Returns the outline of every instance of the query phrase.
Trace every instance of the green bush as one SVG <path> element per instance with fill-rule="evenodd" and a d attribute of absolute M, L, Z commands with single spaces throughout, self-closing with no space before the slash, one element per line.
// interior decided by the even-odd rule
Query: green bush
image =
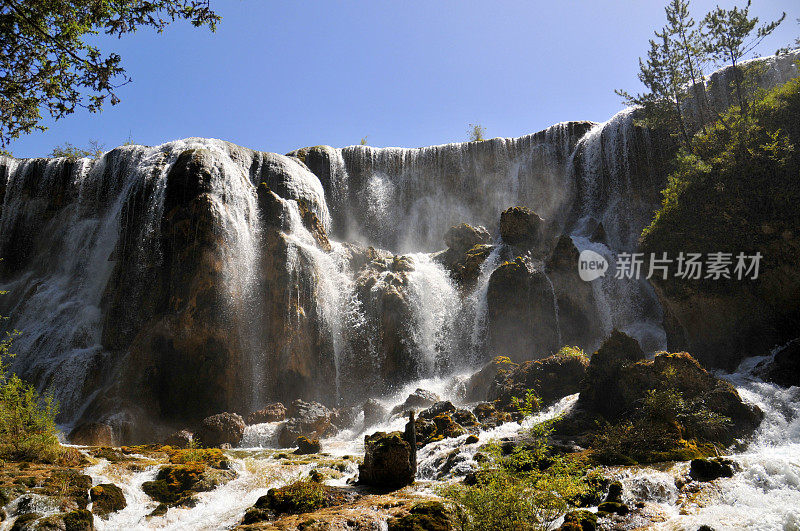
<path fill-rule="evenodd" d="M 104 145 L 96 140 L 90 140 L 88 148 L 81 148 L 69 142 L 65 142 L 64 144 L 54 147 L 50 154 L 50 157 L 57 158 L 66 158 L 73 159 L 84 158 L 99 159 L 104 153 Z"/>
<path fill-rule="evenodd" d="M 694 153 L 682 150 L 673 161 L 674 171 L 670 174 L 661 207 L 650 224 L 642 233 L 641 250 L 646 253 L 667 252 L 671 258 L 685 250 L 687 240 L 692 242 L 691 252 L 745 252 L 750 255 L 759 250 L 763 256 L 762 271 L 766 271 L 778 261 L 790 262 L 793 258 L 770 252 L 770 247 L 780 243 L 784 234 L 795 233 L 800 226 L 800 182 L 797 177 L 800 166 L 800 79 L 795 79 L 758 97 L 745 112 L 734 106 L 706 131 L 694 137 Z M 711 291 L 725 289 L 726 281 L 700 281 L 699 286 Z"/>
<path fill-rule="evenodd" d="M 566 455 L 554 455 L 546 441 L 551 430 L 549 421 L 532 427 L 520 443 L 510 450 L 495 443 L 490 443 L 484 453 L 490 457 L 482 463 L 482 469 L 476 473 L 474 482 L 449 485 L 438 490 L 440 494 L 451 502 L 456 517 L 464 530 L 549 529 L 555 521 L 572 508 L 593 497 L 593 491 L 597 486 L 595 474 L 589 471 L 579 459 Z M 528 393 L 527 400 L 518 403 L 521 412 L 531 413 L 535 395 Z"/>
<path fill-rule="evenodd" d="M 13 356 L 10 349 L 14 334 L 9 332 L 4 339 L 0 340 L 0 457 L 14 460 L 53 462 L 58 458 L 62 450 L 58 441 L 55 420 L 59 408 L 51 395 L 40 396 L 32 385 L 23 381 L 15 374 L 9 372 L 7 360 Z"/>

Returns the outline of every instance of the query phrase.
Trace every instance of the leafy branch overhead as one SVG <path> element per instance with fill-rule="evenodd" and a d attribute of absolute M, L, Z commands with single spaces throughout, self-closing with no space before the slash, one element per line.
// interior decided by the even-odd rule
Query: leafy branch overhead
<path fill-rule="evenodd" d="M 86 38 L 93 35 L 104 34 L 120 37 L 143 27 L 150 27 L 160 33 L 175 20 L 186 20 L 196 27 L 208 26 L 213 32 L 220 17 L 211 9 L 209 0 L 178 0 L 136 1 L 116 0 L 95 1 L 75 0 L 66 1 L 46 0 L 0 0 L 0 32 L 4 36 L 0 43 L 0 146 L 6 146 L 9 141 L 36 130 L 46 130 L 42 123 L 44 111 L 56 120 L 73 113 L 78 107 L 97 113 L 108 98 L 113 106 L 120 101 L 115 90 L 131 81 L 121 64 L 121 57 L 114 53 L 105 54 L 97 47 L 87 43 Z"/>

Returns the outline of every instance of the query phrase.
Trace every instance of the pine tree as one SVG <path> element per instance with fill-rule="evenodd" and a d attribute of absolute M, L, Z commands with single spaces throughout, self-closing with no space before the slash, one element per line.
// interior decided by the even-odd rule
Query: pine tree
<path fill-rule="evenodd" d="M 785 17 L 785 12 L 778 20 L 758 26 L 759 17 L 749 17 L 749 11 L 752 0 L 748 0 L 746 6 L 741 9 L 737 7 L 727 10 L 718 7 L 706 15 L 703 24 L 705 29 L 706 51 L 713 59 L 721 63 L 728 63 L 734 68 L 734 80 L 737 100 L 743 112 L 748 112 L 748 102 L 742 87 L 744 75 L 740 66 L 741 61 L 749 54 L 769 35 L 778 27 Z"/>
<path fill-rule="evenodd" d="M 646 61 L 639 59 L 640 70 L 638 77 L 649 92 L 633 95 L 623 90 L 615 90 L 627 105 L 642 106 L 644 118 L 639 121 L 650 128 L 661 128 L 671 131 L 678 131 L 683 142 L 687 147 L 692 148 L 681 105 L 684 95 L 684 87 L 689 79 L 683 67 L 682 54 L 669 37 L 667 29 L 661 31 L 656 33 L 658 40 L 651 39 Z"/>
<path fill-rule="evenodd" d="M 662 32 L 672 41 L 672 47 L 682 53 L 682 60 L 681 69 L 688 75 L 691 82 L 699 127 L 706 133 L 706 124 L 709 119 L 710 110 L 703 73 L 703 65 L 708 58 L 701 33 L 690 13 L 688 0 L 672 0 L 665 8 L 667 24 Z"/>

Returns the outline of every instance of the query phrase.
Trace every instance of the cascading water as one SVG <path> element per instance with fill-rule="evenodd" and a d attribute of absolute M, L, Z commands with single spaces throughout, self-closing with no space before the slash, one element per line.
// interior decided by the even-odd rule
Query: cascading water
<path fill-rule="evenodd" d="M 449 274 L 442 265 L 432 260 L 430 256 L 425 254 L 413 254 L 414 270 L 408 274 L 409 300 L 411 309 L 413 331 L 411 336 L 419 357 L 419 365 L 426 371 L 419 376 L 432 375 L 437 367 L 449 367 L 452 363 L 454 354 L 451 350 L 454 344 L 453 338 L 456 313 L 460 303 L 459 294 Z"/>
<path fill-rule="evenodd" d="M 688 463 L 680 463 L 667 470 L 635 469 L 621 473 L 620 477 L 629 495 L 653 504 L 660 510 L 663 523 L 656 525 L 660 529 L 695 529 L 703 525 L 726 529 L 771 530 L 800 528 L 800 387 L 785 388 L 766 382 L 753 374 L 753 367 L 767 360 L 768 356 L 744 360 L 735 373 L 723 376 L 733 383 L 744 399 L 757 405 L 766 415 L 761 425 L 742 451 L 728 456 L 735 464 L 737 470 L 732 478 L 721 478 L 704 487 L 699 494 L 685 496 L 676 488 L 676 479 L 688 474 Z"/>

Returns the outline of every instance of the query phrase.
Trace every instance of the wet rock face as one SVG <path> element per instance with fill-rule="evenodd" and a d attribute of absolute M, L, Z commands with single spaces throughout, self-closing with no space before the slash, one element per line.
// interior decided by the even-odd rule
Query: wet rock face
<path fill-rule="evenodd" d="M 549 279 L 542 270 L 534 267 L 529 259 L 518 257 L 515 261 L 502 263 L 490 276 L 487 295 L 488 316 L 487 323 L 489 354 L 507 356 L 517 362 L 543 357 L 558 350 L 558 325 L 553 293 Z"/>
<path fill-rule="evenodd" d="M 405 440 L 401 432 L 386 433 L 382 432 L 378 432 L 365 436 L 365 454 L 363 464 L 359 466 L 359 483 L 385 489 L 396 489 L 413 483 L 416 473 L 416 467 L 412 465 L 412 449 L 410 443 Z"/>
<path fill-rule="evenodd" d="M 194 436 L 201 445 L 208 448 L 219 447 L 224 444 L 228 444 L 232 446 L 237 446 L 244 435 L 245 423 L 240 415 L 233 413 L 221 413 L 204 419 L 195 433 Z"/>
<path fill-rule="evenodd" d="M 782 386 L 800 386 L 800 337 L 790 342 L 777 351 L 772 362 L 768 364 L 764 371 L 764 376 L 770 381 Z"/>
<path fill-rule="evenodd" d="M 561 235 L 558 240 L 546 264 L 546 271 L 551 281 L 557 298 L 559 323 L 562 345 L 576 345 L 588 351 L 594 349 L 599 338 L 603 336 L 601 321 L 598 317 L 594 291 L 591 284 L 582 280 L 578 271 L 579 252 L 569 235 Z"/>
<path fill-rule="evenodd" d="M 345 378 L 352 384 L 343 391 L 353 399 L 361 399 L 384 392 L 419 375 L 421 368 L 418 357 L 414 355 L 414 344 L 410 324 L 413 320 L 408 276 L 414 269 L 414 263 L 411 258 L 369 248 L 365 253 L 353 253 L 353 264 L 363 263 L 355 279 L 354 292 L 357 302 L 363 310 L 365 321 L 361 326 L 349 329 L 347 333 L 353 354 L 344 363 Z M 369 352 L 365 357 L 362 352 Z"/>
<path fill-rule="evenodd" d="M 114 446 L 114 439 L 112 429 L 108 424 L 102 423 L 90 422 L 81 424 L 72 430 L 68 437 L 69 441 L 73 444 L 91 446 Z"/>

